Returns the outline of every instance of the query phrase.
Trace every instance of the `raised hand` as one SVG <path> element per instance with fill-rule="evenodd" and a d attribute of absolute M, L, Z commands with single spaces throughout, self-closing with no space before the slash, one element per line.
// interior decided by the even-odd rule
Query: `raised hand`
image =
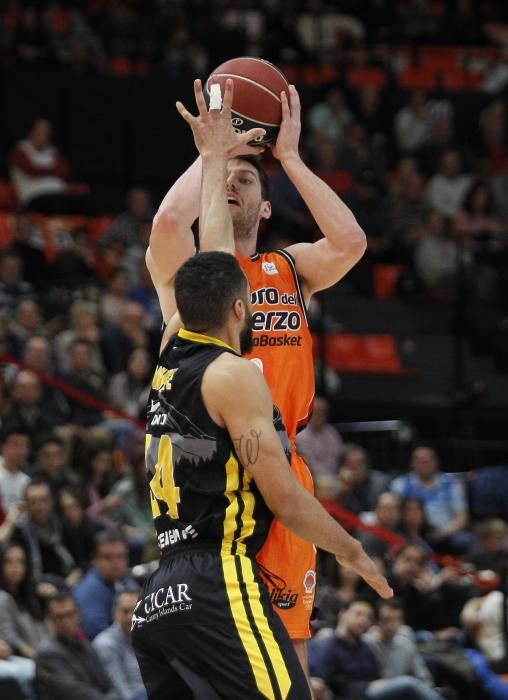
<path fill-rule="evenodd" d="M 244 133 L 235 132 L 231 123 L 231 109 L 234 87 L 232 79 L 227 79 L 223 98 L 222 109 L 207 109 L 200 80 L 194 80 L 194 91 L 198 112 L 197 116 L 192 115 L 180 101 L 175 104 L 179 113 L 192 129 L 196 146 L 202 157 L 208 157 L 214 155 L 225 155 L 229 158 L 239 155 L 257 155 L 264 151 L 263 147 L 248 145 L 251 141 L 264 136 L 265 130 L 261 128 L 252 129 Z"/>
<path fill-rule="evenodd" d="M 275 144 L 270 146 L 273 154 L 278 160 L 282 161 L 298 155 L 298 149 L 301 127 L 300 113 L 301 111 L 299 95 L 294 85 L 289 85 L 289 102 L 285 92 L 281 92 L 282 120 L 280 130 L 276 140 Z"/>

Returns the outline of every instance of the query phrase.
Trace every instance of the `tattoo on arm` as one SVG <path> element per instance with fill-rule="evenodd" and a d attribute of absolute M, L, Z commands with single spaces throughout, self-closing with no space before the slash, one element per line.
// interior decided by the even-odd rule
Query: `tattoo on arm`
<path fill-rule="evenodd" d="M 261 431 L 258 431 L 251 429 L 248 435 L 241 435 L 240 438 L 233 439 L 233 443 L 238 456 L 243 465 L 247 467 L 256 464 L 259 455 Z"/>

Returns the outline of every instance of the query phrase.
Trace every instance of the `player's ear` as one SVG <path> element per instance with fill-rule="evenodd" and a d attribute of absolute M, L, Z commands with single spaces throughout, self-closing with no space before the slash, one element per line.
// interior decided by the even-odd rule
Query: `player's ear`
<path fill-rule="evenodd" d="M 267 200 L 263 200 L 261 207 L 260 214 L 260 218 L 263 219 L 268 219 L 271 217 L 272 211 L 271 203 Z"/>
<path fill-rule="evenodd" d="M 237 320 L 242 321 L 244 320 L 246 312 L 245 307 L 245 303 L 241 298 L 237 298 L 233 303 L 232 309 L 234 313 Z"/>

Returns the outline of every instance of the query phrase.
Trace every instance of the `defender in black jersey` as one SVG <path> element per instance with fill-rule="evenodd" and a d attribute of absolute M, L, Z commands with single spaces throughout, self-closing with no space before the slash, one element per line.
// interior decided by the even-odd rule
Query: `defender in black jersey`
<path fill-rule="evenodd" d="M 257 448 L 248 438 L 234 444 L 227 430 L 216 423 L 207 412 L 202 393 L 203 377 L 207 369 L 224 353 L 239 355 L 232 347 L 217 338 L 181 329 L 162 351 L 153 377 L 148 406 L 146 437 L 146 459 L 152 512 L 162 558 L 160 567 L 145 584 L 133 615 L 133 641 L 143 677 L 150 699 L 221 698 L 264 698 L 306 700 L 310 697 L 306 681 L 287 634 L 273 611 L 265 586 L 260 581 L 254 557 L 264 541 L 273 517 L 250 474 L 242 465 L 238 454 Z M 289 469 L 290 447 L 279 411 L 274 407 L 273 423 L 285 449 Z M 231 256 L 226 255 L 228 266 L 238 265 Z"/>

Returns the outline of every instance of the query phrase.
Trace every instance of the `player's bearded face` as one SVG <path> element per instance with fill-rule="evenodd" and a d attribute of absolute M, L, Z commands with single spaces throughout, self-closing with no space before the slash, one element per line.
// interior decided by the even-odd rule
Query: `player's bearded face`
<path fill-rule="evenodd" d="M 235 239 L 246 237 L 252 234 L 253 230 L 257 230 L 262 200 L 259 200 L 258 202 L 250 204 L 245 202 L 242 208 L 236 207 L 232 207 L 232 219 Z"/>
<path fill-rule="evenodd" d="M 244 324 L 240 334 L 240 350 L 242 355 L 249 353 L 252 349 L 253 345 L 252 328 L 252 314 L 250 308 L 246 306 L 246 314 Z"/>

